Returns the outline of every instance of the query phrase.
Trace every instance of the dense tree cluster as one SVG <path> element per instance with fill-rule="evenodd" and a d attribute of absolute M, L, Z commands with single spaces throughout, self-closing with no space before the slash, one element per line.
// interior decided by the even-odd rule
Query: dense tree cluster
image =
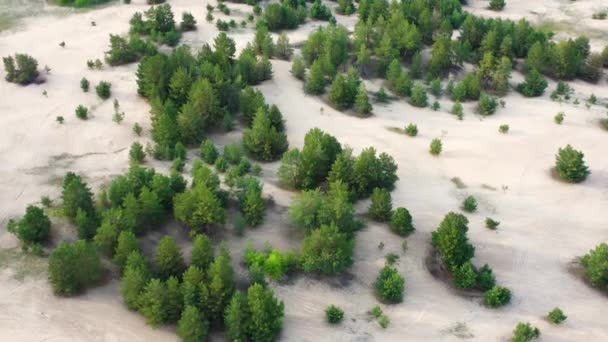
<path fill-rule="evenodd" d="M 12 56 L 3 57 L 4 68 L 6 73 L 5 78 L 7 82 L 13 82 L 22 85 L 26 85 L 35 81 L 39 77 L 38 62 L 34 58 L 26 54 L 21 54 L 17 53 L 14 57 Z"/>
<path fill-rule="evenodd" d="M 279 171 L 279 181 L 284 187 L 299 189 L 314 189 L 326 181 L 330 183 L 339 180 L 343 182 L 355 198 L 362 198 L 370 195 L 374 188 L 383 188 L 391 190 L 398 178 L 396 174 L 397 166 L 392 157 L 385 153 L 378 155 L 375 149 L 371 147 L 363 150 L 357 158 L 352 156 L 352 150 L 347 148 L 343 149 L 340 143 L 332 136 L 315 127 L 306 134 L 302 151 L 294 149 L 284 154 Z"/>
<path fill-rule="evenodd" d="M 62 241 L 50 254 L 48 268 L 49 282 L 53 290 L 56 294 L 68 296 L 73 295 L 91 286 L 98 284 L 102 277 L 102 269 L 100 259 L 96 249 L 94 245 L 84 240 L 79 240 L 71 244 Z"/>
<path fill-rule="evenodd" d="M 283 1 L 279 3 L 272 3 L 265 6 L 264 11 L 263 18 L 269 30 L 274 31 L 284 29 L 293 29 L 298 27 L 305 19 L 307 14 L 306 11 L 306 2 L 303 0 L 290 0 L 288 1 Z"/>
<path fill-rule="evenodd" d="M 231 125 L 232 120 L 240 111 L 242 120 L 247 126 L 251 126 L 260 106 L 264 108 L 278 134 L 272 134 L 271 130 L 261 123 L 254 133 L 260 136 L 253 140 L 256 146 L 247 145 L 261 151 L 258 158 L 277 158 L 284 147 L 281 142 L 284 125 L 281 113 L 276 106 L 266 105 L 262 94 L 250 87 L 243 88 L 243 82 L 255 84 L 270 77 L 272 70 L 267 58 L 258 59 L 253 48 L 244 49 L 239 58 L 235 60 L 234 55 L 236 50 L 234 41 L 224 33 L 220 33 L 214 40 L 214 49 L 205 44 L 195 56 L 187 46 L 176 48 L 169 56 L 162 53 L 144 58 L 138 68 L 137 75 L 138 93 L 151 101 L 152 137 L 155 143 L 154 156 L 160 159 L 174 159 L 176 144 L 190 145 L 200 143 L 206 132 L 221 125 Z M 270 153 L 264 150 L 266 146 L 272 146 Z"/>
<path fill-rule="evenodd" d="M 110 0 L 57 0 L 56 3 L 61 6 L 68 6 L 80 8 L 89 7 L 99 5 L 107 2 Z"/>
<path fill-rule="evenodd" d="M 130 26 L 130 33 L 133 34 L 145 36 L 149 36 L 154 41 L 161 44 L 165 44 L 171 46 L 176 46 L 181 38 L 181 33 L 178 31 L 171 6 L 167 4 L 156 6 L 151 7 L 143 13 L 137 12 L 133 15 L 129 22 Z"/>
<path fill-rule="evenodd" d="M 135 62 L 145 56 L 150 56 L 155 55 L 158 51 L 154 44 L 148 42 L 142 39 L 137 35 L 130 35 L 128 39 L 117 35 L 110 34 L 110 49 L 105 52 L 105 60 L 108 65 L 114 66 L 132 63 Z"/>

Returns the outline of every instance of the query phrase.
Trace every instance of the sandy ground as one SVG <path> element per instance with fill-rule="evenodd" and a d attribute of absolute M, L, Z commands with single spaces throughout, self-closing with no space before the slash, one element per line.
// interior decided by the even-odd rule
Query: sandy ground
<path fill-rule="evenodd" d="M 603 143 L 608 133 L 599 128 L 598 120 L 606 115 L 603 107 L 553 103 L 547 95 L 539 99 L 525 99 L 513 91 L 505 98 L 506 106 L 487 119 L 474 115 L 471 105 L 466 105 L 464 122 L 447 113 L 452 102 L 441 98 L 442 111 L 420 110 L 402 101 L 375 106 L 373 118 L 360 119 L 334 111 L 317 97 L 304 96 L 301 83 L 290 76 L 288 62 L 273 61 L 274 78 L 259 87 L 270 103 L 276 103 L 284 114 L 291 147 L 301 147 L 305 133 L 312 127 L 320 127 L 357 151 L 371 145 L 394 156 L 399 166 L 399 181 L 393 195 L 394 206 L 406 206 L 412 213 L 417 232 L 408 238 L 409 251 L 401 254 L 401 241 L 383 225 L 370 224 L 357 235 L 356 262 L 349 275 L 339 279 L 319 280 L 301 275 L 285 284 L 274 284 L 277 295 L 285 301 L 286 314 L 282 339 L 290 341 L 447 341 L 463 339 L 490 341 L 506 339 L 517 322 L 527 320 L 541 329 L 544 341 L 608 341 L 606 297 L 592 289 L 567 271 L 572 260 L 608 237 L 604 210 L 608 205 L 608 164 Z M 27 19 L 11 31 L 0 32 L 0 55 L 25 51 L 52 69 L 45 85 L 20 87 L 0 81 L 0 126 L 7 130 L 0 137 L 0 220 L 3 224 L 41 196 L 59 197 L 59 181 L 68 169 L 83 174 L 95 188 L 126 169 L 130 144 L 136 139 L 130 128 L 136 121 L 145 128 L 144 143 L 149 135 L 148 105 L 137 97 L 133 65 L 94 71 L 87 70 L 85 60 L 101 58 L 110 33 L 127 32 L 129 16 L 148 7 L 140 0 L 129 6 L 116 4 L 100 9 L 59 17 L 44 15 Z M 15 274 L 21 266 L 0 258 L 0 341 L 176 341 L 172 328 L 153 329 L 145 325 L 143 318 L 121 306 L 118 281 L 112 281 L 79 297 L 67 299 L 53 297 L 41 273 L 18 279 Z M 498 310 L 485 309 L 477 300 L 460 297 L 430 275 L 423 264 L 429 248 L 430 234 L 448 211 L 457 211 L 463 198 L 471 193 L 481 202 L 478 212 L 470 215 L 470 238 L 477 248 L 475 264 L 490 264 L 499 283 L 513 290 L 513 303 Z M 278 163 L 263 164 L 264 192 L 276 202 L 264 224 L 240 239 L 224 231 L 215 237 L 228 239 L 240 276 L 245 274 L 237 263 L 242 253 L 240 247 L 249 239 L 260 248 L 267 241 L 277 248 L 296 248 L 300 240 L 293 227 L 285 220 L 285 210 L 294 195 L 275 186 Z M 384 331 L 365 314 L 376 303 L 371 287 L 385 255 L 391 251 L 402 255 L 398 267 L 407 280 L 404 303 L 383 307 L 393 323 Z M 557 149 L 569 143 L 583 151 L 593 174 L 581 185 L 569 185 L 556 181 L 549 175 Z M 199 31 L 185 35 L 185 42 L 195 46 L 211 41 L 218 31 L 204 20 L 206 1 L 171 1 L 178 19 L 184 9 L 192 12 L 199 23 Z M 566 1 L 509 1 L 502 15 L 514 18 L 521 16 L 544 16 L 559 11 Z M 85 75 L 94 87 L 100 79 L 112 82 L 112 91 L 127 116 L 121 125 L 112 122 L 112 100 L 101 102 L 93 92 L 81 93 L 78 80 Z M 331 303 L 344 307 L 347 316 L 341 327 L 331 327 L 324 323 L 323 309 Z M 581 100 L 593 92 L 606 102 L 606 82 L 596 86 L 573 82 Z M 541 318 L 556 305 L 562 308 L 569 317 L 563 326 L 553 327 Z M 411 122 L 418 124 L 419 134 L 415 139 L 389 131 L 386 127 L 402 127 Z M 312 22 L 289 34 L 292 43 L 301 42 L 320 22 Z M 78 121 L 72 112 L 79 103 L 92 107 L 93 119 Z M 240 49 L 253 37 L 251 29 L 239 29 L 231 34 Z M 443 137 L 444 151 L 438 158 L 428 154 L 429 142 L 436 137 Z M 0 248 L 14 248 L 15 240 L 1 228 Z M 488 215 L 502 222 L 497 232 L 485 229 L 483 222 Z M 228 4 L 235 14 L 243 16 L 249 11 L 247 6 Z M 590 9 L 600 1 L 578 1 L 570 6 Z M 216 138 L 220 145 L 239 138 L 239 132 Z M 553 124 L 553 116 L 560 111 L 567 113 L 564 125 Z M 467 187 L 459 190 L 449 179 L 458 176 Z M 166 231 L 183 238 L 180 228 L 174 223 Z M 508 135 L 497 133 L 499 124 L 510 124 Z M 471 1 L 473 8 L 484 13 L 484 1 Z M 146 238 L 153 245 L 162 233 L 156 233 Z M 67 123 L 60 125 L 54 121 L 56 116 L 63 115 Z M 338 19 L 352 27 L 355 17 Z M 363 213 L 368 203 L 360 202 L 357 209 Z M 378 82 L 368 84 L 369 91 L 379 88 Z M 386 245 L 382 251 L 377 246 L 381 241 Z"/>

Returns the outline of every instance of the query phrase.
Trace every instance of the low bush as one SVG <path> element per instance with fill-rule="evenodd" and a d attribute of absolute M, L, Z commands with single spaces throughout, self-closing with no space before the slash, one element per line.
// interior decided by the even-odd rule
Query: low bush
<path fill-rule="evenodd" d="M 560 308 L 557 307 L 548 313 L 547 318 L 551 323 L 558 325 L 560 324 L 567 319 L 567 317 Z"/>
<path fill-rule="evenodd" d="M 331 305 L 326 308 L 325 313 L 327 322 L 331 324 L 337 324 L 341 322 L 343 320 L 344 314 L 343 310 L 338 307 L 334 305 Z"/>
<path fill-rule="evenodd" d="M 510 302 L 511 298 L 511 293 L 509 289 L 501 287 L 495 286 L 487 291 L 484 295 L 484 302 L 487 306 L 491 308 L 495 308 L 506 305 Z"/>

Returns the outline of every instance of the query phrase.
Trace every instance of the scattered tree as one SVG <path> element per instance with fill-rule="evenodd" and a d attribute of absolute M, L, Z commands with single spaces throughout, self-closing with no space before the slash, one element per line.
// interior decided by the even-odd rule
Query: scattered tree
<path fill-rule="evenodd" d="M 585 180 L 590 173 L 590 172 L 584 161 L 584 154 L 581 152 L 576 150 L 569 145 L 564 148 L 560 148 L 556 157 L 556 162 L 555 169 L 557 174 L 560 178 L 569 182 L 579 183 Z"/>

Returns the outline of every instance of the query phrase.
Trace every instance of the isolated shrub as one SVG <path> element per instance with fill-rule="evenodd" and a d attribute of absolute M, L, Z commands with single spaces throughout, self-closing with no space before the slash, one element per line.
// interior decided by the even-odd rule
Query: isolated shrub
<path fill-rule="evenodd" d="M 156 252 L 154 262 L 155 260 L 155 268 L 157 273 L 161 278 L 166 279 L 172 276 L 180 277 L 186 268 L 182 253 L 180 248 L 172 237 L 166 235 L 159 241 Z"/>
<path fill-rule="evenodd" d="M 405 132 L 408 136 L 413 137 L 415 137 L 418 133 L 418 129 L 416 124 L 410 123 L 405 128 Z"/>
<path fill-rule="evenodd" d="M 434 96 L 439 97 L 441 96 L 443 91 L 441 81 L 439 78 L 435 78 L 437 79 L 433 79 L 430 84 L 430 91 Z"/>
<path fill-rule="evenodd" d="M 146 152 L 145 154 L 142 144 L 138 142 L 134 142 L 131 146 L 129 152 L 130 162 L 138 164 L 141 164 L 144 160 L 146 156 Z"/>
<path fill-rule="evenodd" d="M 334 305 L 331 305 L 327 307 L 325 311 L 326 317 L 327 322 L 331 324 L 337 324 L 341 322 L 343 318 L 344 314 L 343 310 L 338 307 Z"/>
<path fill-rule="evenodd" d="M 386 329 L 390 324 L 390 320 L 387 315 L 383 315 L 379 317 L 378 322 L 381 328 Z"/>
<path fill-rule="evenodd" d="M 505 0 L 490 0 L 489 7 L 491 9 L 496 11 L 500 11 L 504 8 L 506 4 Z"/>
<path fill-rule="evenodd" d="M 500 222 L 488 217 L 485 221 L 486 228 L 493 230 L 494 230 L 499 226 Z"/>
<path fill-rule="evenodd" d="M 475 286 L 477 281 L 477 275 L 471 263 L 467 262 L 458 267 L 454 272 L 454 283 L 456 287 L 463 289 L 469 289 Z"/>
<path fill-rule="evenodd" d="M 565 117 L 565 114 L 562 112 L 560 112 L 554 116 L 554 122 L 559 125 L 561 125 L 562 124 Z"/>
<path fill-rule="evenodd" d="M 560 148 L 556 157 L 556 163 L 555 167 L 557 174 L 560 178 L 569 182 L 578 183 L 584 181 L 590 173 L 590 172 L 584 161 L 584 154 L 581 152 L 576 150 L 569 145 L 564 148 Z"/>
<path fill-rule="evenodd" d="M 601 243 L 580 259 L 581 263 L 585 270 L 586 277 L 592 285 L 604 290 L 608 289 L 608 244 L 604 243 Z"/>
<path fill-rule="evenodd" d="M 449 270 L 453 272 L 461 265 L 469 261 L 474 255 L 475 249 L 468 241 L 467 235 L 468 227 L 467 228 L 468 220 L 464 215 L 450 212 L 444 218 L 437 229 L 432 234 L 432 245 L 438 251 L 443 263 Z"/>
<path fill-rule="evenodd" d="M 529 323 L 519 322 L 513 332 L 513 335 L 511 341 L 514 342 L 528 342 L 538 338 L 540 335 L 540 331 L 538 328 L 534 327 Z"/>
<path fill-rule="evenodd" d="M 388 95 L 387 95 L 385 90 L 382 86 L 376 94 L 376 101 L 380 103 L 384 103 L 388 102 Z"/>
<path fill-rule="evenodd" d="M 90 286 L 98 284 L 102 276 L 102 268 L 98 253 L 94 245 L 83 240 L 79 240 L 71 244 L 62 241 L 50 254 L 49 259 L 48 272 L 49 276 L 48 280 L 55 294 L 68 296 L 73 295 L 81 291 Z"/>
<path fill-rule="evenodd" d="M 411 233 L 415 230 L 412 223 L 412 218 L 409 212 L 406 208 L 400 207 L 394 211 L 391 218 L 390 227 L 392 231 L 401 236 L 405 236 Z"/>
<path fill-rule="evenodd" d="M 80 86 L 83 92 L 88 92 L 89 90 L 90 83 L 89 82 L 86 78 L 83 77 L 80 82 Z"/>
<path fill-rule="evenodd" d="M 499 132 L 505 134 L 509 132 L 509 125 L 503 124 L 499 126 Z"/>
<path fill-rule="evenodd" d="M 560 308 L 557 307 L 548 313 L 547 318 L 550 322 L 557 325 L 560 324 L 567 319 L 567 317 Z"/>
<path fill-rule="evenodd" d="M 111 83 L 110 83 L 106 81 L 101 81 L 95 88 L 97 95 L 104 100 L 109 98 L 111 95 Z"/>
<path fill-rule="evenodd" d="M 371 203 L 368 209 L 368 214 L 373 220 L 381 222 L 385 222 L 390 220 L 392 211 L 392 201 L 390 193 L 385 189 L 379 188 L 375 188 L 372 193 L 371 198 Z"/>
<path fill-rule="evenodd" d="M 16 235 L 17 237 L 25 247 L 36 244 L 40 244 L 47 241 L 50 232 L 51 222 L 48 217 L 40 207 L 29 205 L 26 209 L 25 215 L 17 222 L 9 221 L 8 230 Z"/>
<path fill-rule="evenodd" d="M 354 241 L 348 237 L 345 233 L 341 233 L 336 225 L 324 225 L 314 231 L 303 240 L 301 254 L 301 261 L 304 271 L 309 272 L 317 272 L 330 274 L 343 272 L 353 264 L 353 258 Z"/>
<path fill-rule="evenodd" d="M 183 12 L 182 15 L 182 19 L 180 25 L 180 30 L 183 32 L 196 30 L 196 21 L 192 14 L 188 12 Z"/>
<path fill-rule="evenodd" d="M 458 101 L 454 103 L 451 110 L 451 113 L 455 115 L 460 119 L 462 119 L 464 113 L 462 104 Z"/>
<path fill-rule="evenodd" d="M 477 209 L 477 201 L 472 195 L 468 195 L 463 202 L 462 209 L 467 212 L 470 213 L 475 212 Z"/>
<path fill-rule="evenodd" d="M 484 302 L 488 307 L 495 308 L 505 305 L 509 303 L 511 299 L 511 293 L 509 289 L 501 287 L 496 286 L 488 290 L 484 295 Z"/>
<path fill-rule="evenodd" d="M 435 156 L 439 155 L 442 151 L 442 142 L 439 138 L 435 138 L 431 141 L 430 148 L 430 153 Z"/>
<path fill-rule="evenodd" d="M 35 81 L 39 75 L 39 71 L 37 70 L 38 62 L 32 57 L 26 54 L 15 54 L 15 58 L 11 56 L 3 57 L 4 67 L 6 74 L 5 79 L 9 82 L 13 82 L 22 85 L 27 85 Z"/>
<path fill-rule="evenodd" d="M 477 284 L 479 288 L 483 291 L 487 291 L 493 288 L 494 287 L 496 282 L 493 273 L 492 269 L 486 264 L 478 270 L 477 275 Z"/>
<path fill-rule="evenodd" d="M 382 268 L 376 280 L 375 285 L 376 293 L 378 297 L 385 301 L 393 303 L 397 303 L 402 301 L 404 292 L 404 284 L 405 282 L 403 278 L 398 272 L 396 268 L 387 265 Z"/>
<path fill-rule="evenodd" d="M 478 112 L 483 115 L 490 115 L 495 113 L 497 108 L 498 104 L 496 97 L 489 95 L 485 93 L 481 93 L 479 100 L 478 107 Z"/>
<path fill-rule="evenodd" d="M 76 116 L 80 119 L 83 120 L 87 120 L 88 118 L 88 108 L 84 107 L 83 105 L 79 105 L 76 109 L 75 112 Z"/>

